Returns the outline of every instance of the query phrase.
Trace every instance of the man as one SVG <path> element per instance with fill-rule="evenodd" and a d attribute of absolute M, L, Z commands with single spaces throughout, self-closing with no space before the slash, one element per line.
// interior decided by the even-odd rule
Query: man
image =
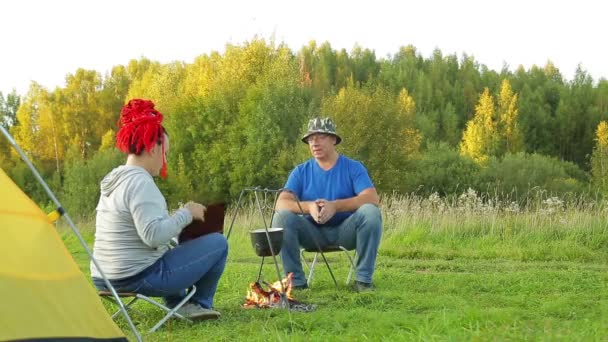
<path fill-rule="evenodd" d="M 293 284 L 295 288 L 306 288 L 307 284 L 300 260 L 300 246 L 317 249 L 315 239 L 321 246 L 340 245 L 350 250 L 356 249 L 358 257 L 356 266 L 357 273 L 354 289 L 360 292 L 373 289 L 372 281 L 378 249 L 382 232 L 382 221 L 379 207 L 379 197 L 365 167 L 359 162 L 338 154 L 336 147 L 342 140 L 336 132 L 334 123 L 328 118 L 316 118 L 309 121 L 307 132 L 301 140 L 309 146 L 312 158 L 296 167 L 291 173 L 277 201 L 277 211 L 273 218 L 272 227 L 284 227 L 284 237 L 281 252 L 281 257 L 285 273 L 293 272 Z"/>
<path fill-rule="evenodd" d="M 134 99 L 122 108 L 117 137 L 117 147 L 128 155 L 126 164 L 113 169 L 101 182 L 101 194 L 97 208 L 94 256 L 104 273 L 118 292 L 134 292 L 149 296 L 164 297 L 167 307 L 174 307 L 185 297 L 185 290 L 195 284 L 197 290 L 189 302 L 177 311 L 190 319 L 219 319 L 219 312 L 212 310 L 214 297 L 220 277 L 224 271 L 228 250 L 226 238 L 218 233 L 209 234 L 189 241 L 172 249 L 168 248 L 168 243 L 195 219 L 204 220 L 206 208 L 201 204 L 190 202 L 172 215 L 168 214 L 165 199 L 153 180 L 154 176 L 166 177 L 166 156 L 169 151 L 169 138 L 162 124 L 163 117 L 151 101 Z M 91 273 L 95 286 L 101 290 L 107 290 L 100 272 L 91 262 Z"/>

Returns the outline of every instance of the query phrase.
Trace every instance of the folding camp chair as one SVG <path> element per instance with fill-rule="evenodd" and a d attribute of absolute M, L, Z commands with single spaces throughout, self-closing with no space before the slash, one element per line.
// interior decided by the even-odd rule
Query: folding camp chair
<path fill-rule="evenodd" d="M 170 318 L 174 316 L 187 321 L 192 321 L 177 312 L 196 292 L 196 287 L 193 285 L 188 291 L 186 297 L 173 308 L 169 308 L 153 299 L 147 296 L 138 293 L 128 292 L 117 292 L 118 296 L 122 298 L 131 298 L 124 306 L 126 310 L 132 309 L 131 306 L 140 299 L 164 310 L 166 315 L 148 331 L 153 332 L 156 330 Z M 97 293 L 101 298 L 117 305 L 116 298 L 112 295 L 111 291 L 102 290 Z M 175 248 L 178 244 L 177 238 L 172 238 L 169 243 L 169 248 Z M 112 319 L 119 315 L 122 311 L 118 310 L 112 315 Z"/>
<path fill-rule="evenodd" d="M 309 273 L 307 277 L 307 285 L 311 286 L 312 279 L 314 274 L 314 269 L 317 264 L 319 253 L 325 254 L 324 253 L 338 252 L 342 251 L 346 256 L 350 264 L 349 268 L 349 272 L 346 281 L 346 285 L 350 284 L 351 277 L 356 268 L 354 260 L 356 259 L 356 249 L 354 252 L 353 256 L 350 255 L 349 250 L 342 246 L 331 245 L 329 246 L 321 247 L 321 252 L 316 248 L 303 248 L 300 250 L 301 258 L 309 270 Z M 304 256 L 304 252 L 315 253 L 311 264 L 309 265 Z M 326 263 L 328 269 L 337 288 L 338 285 L 336 280 L 333 274 L 330 264 Z"/>
<path fill-rule="evenodd" d="M 156 330 L 170 318 L 174 316 L 187 321 L 192 321 L 177 312 L 196 292 L 196 287 L 193 285 L 188 291 L 186 297 L 173 308 L 171 309 L 149 297 L 138 293 L 126 292 L 118 292 L 118 296 L 122 298 L 132 298 L 124 305 L 126 310 L 132 309 L 131 306 L 140 299 L 164 310 L 166 315 L 148 331 L 153 332 Z M 101 298 L 118 305 L 115 298 L 110 291 L 103 290 L 98 292 L 98 294 Z M 112 320 L 121 313 L 120 309 L 112 315 Z"/>

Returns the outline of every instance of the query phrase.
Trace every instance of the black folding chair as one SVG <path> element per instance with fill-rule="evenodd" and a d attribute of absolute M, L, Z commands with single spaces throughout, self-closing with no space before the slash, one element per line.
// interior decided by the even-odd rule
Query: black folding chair
<path fill-rule="evenodd" d="M 350 264 L 349 268 L 349 272 L 346 281 L 347 286 L 350 282 L 351 278 L 356 269 L 355 262 L 357 254 L 355 249 L 353 256 L 351 256 L 348 249 L 342 246 L 338 245 L 332 245 L 328 246 L 322 247 L 320 251 L 318 247 L 316 248 L 302 248 L 300 251 L 301 259 L 309 270 L 307 278 L 307 282 L 308 286 L 311 286 L 313 276 L 315 267 L 318 261 L 319 253 L 325 259 L 325 263 L 332 278 L 337 288 L 338 284 L 334 276 L 330 265 L 324 257 L 324 253 L 338 252 L 342 251 L 347 258 Z M 314 253 L 313 259 L 310 265 L 308 263 L 304 255 L 305 252 Z"/>

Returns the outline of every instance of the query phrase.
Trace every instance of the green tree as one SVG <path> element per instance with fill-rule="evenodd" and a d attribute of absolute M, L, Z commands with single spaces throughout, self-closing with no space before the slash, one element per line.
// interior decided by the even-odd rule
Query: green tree
<path fill-rule="evenodd" d="M 100 183 L 104 176 L 114 168 L 123 163 L 126 156 L 116 149 L 108 149 L 93 154 L 88 160 L 75 158 L 66 164 L 63 185 L 61 192 L 62 203 L 68 212 L 75 217 L 79 217 L 90 219 L 94 217 L 95 209 L 99 199 Z M 80 153 L 77 146 L 75 153 Z"/>
<path fill-rule="evenodd" d="M 352 66 L 352 74 L 351 74 L 355 81 L 364 84 L 374 79 L 376 79 L 380 69 L 379 65 L 376 61 L 376 57 L 374 52 L 368 49 L 364 49 L 356 44 L 352 51 L 349 59 Z M 339 58 L 336 58 L 336 71 L 340 70 L 341 67 Z M 336 74 L 336 81 L 338 79 Z"/>
<path fill-rule="evenodd" d="M 10 131 L 13 126 L 18 126 L 17 113 L 21 99 L 19 95 L 17 95 L 14 89 L 5 99 L 1 91 L 0 94 L 0 125 Z M 3 135 L 0 135 L 0 165 L 6 172 L 10 172 L 10 170 L 13 166 L 10 156 L 11 148 L 7 139 L 5 139 Z"/>
<path fill-rule="evenodd" d="M 279 47 L 273 54 L 265 72 L 260 77 L 257 84 L 250 87 L 240 104 L 238 121 L 231 133 L 230 141 L 242 147 L 234 151 L 231 170 L 229 174 L 231 183 L 230 191 L 234 196 L 245 186 L 281 187 L 293 166 L 301 161 L 297 149 L 303 146 L 299 139 L 301 135 L 301 129 L 307 117 L 307 108 L 304 95 L 300 86 L 300 80 L 298 64 L 287 48 Z"/>
<path fill-rule="evenodd" d="M 593 149 L 593 142 L 595 129 L 600 120 L 600 118 L 593 105 L 594 101 L 593 80 L 583 69 L 579 67 L 576 72 L 573 81 L 564 89 L 556 112 L 557 122 L 557 143 L 559 150 L 559 157 L 577 164 L 588 170 L 588 159 Z"/>
<path fill-rule="evenodd" d="M 353 64 L 349 55 L 345 49 L 342 49 L 336 53 L 336 74 L 335 79 L 336 85 L 336 89 L 340 89 L 346 86 L 350 79 L 353 75 Z"/>
<path fill-rule="evenodd" d="M 419 132 L 411 125 L 415 111 L 415 103 L 412 97 L 405 90 L 401 91 L 401 96 L 397 97 L 384 87 L 377 86 L 357 87 L 351 79 L 349 86 L 340 90 L 335 96 L 326 97 L 321 110 L 322 116 L 334 117 L 339 132 L 344 140 L 344 144 L 338 147 L 339 152 L 362 161 L 367 168 L 377 187 L 383 191 L 401 190 L 404 175 L 401 171 L 405 161 L 417 152 L 420 141 Z"/>
<path fill-rule="evenodd" d="M 479 65 L 472 56 L 467 56 L 466 54 L 461 57 L 461 66 L 458 77 L 462 83 L 459 90 L 463 100 L 461 109 L 459 105 L 456 110 L 463 113 L 463 122 L 467 122 L 475 115 L 476 107 L 476 103 L 479 92 L 483 87 L 488 88 L 487 86 L 482 85 L 479 72 Z"/>
<path fill-rule="evenodd" d="M 184 203 L 189 200 L 202 201 L 200 198 L 192 198 L 194 192 L 192 171 L 187 166 L 184 158 L 182 154 L 178 154 L 176 159 L 177 163 L 170 163 L 175 166 L 171 168 L 171 177 L 168 177 L 166 190 L 168 203 L 169 207 L 178 207 L 178 203 Z M 170 157 L 170 160 L 175 158 Z M 203 204 L 209 204 L 208 202 Z"/>
<path fill-rule="evenodd" d="M 17 115 L 17 111 L 21 103 L 21 99 L 14 88 L 11 93 L 7 94 L 6 99 L 0 91 L 0 123 L 4 128 L 9 129 L 10 127 L 18 125 Z"/>

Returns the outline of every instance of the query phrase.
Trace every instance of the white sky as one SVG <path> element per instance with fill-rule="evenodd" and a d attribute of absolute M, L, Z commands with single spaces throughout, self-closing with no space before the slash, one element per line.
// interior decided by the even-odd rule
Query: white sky
<path fill-rule="evenodd" d="M 601 0 L 552 1 L 518 0 L 462 0 L 458 1 L 442 0 L 391 1 L 381 0 L 320 1 L 316 0 L 237 1 L 233 0 L 192 1 L 180 0 L 160 1 L 150 0 L 9 0 L 0 3 L 0 89 L 5 95 L 14 88 L 24 96 L 32 79 L 50 90 L 64 85 L 65 76 L 80 67 L 99 71 L 103 74 L 112 67 L 143 56 L 160 62 L 179 61 L 192 62 L 195 56 L 213 51 L 223 51 L 226 43 L 240 44 L 256 36 L 268 39 L 271 35 L 296 51 L 313 39 L 320 43 L 328 40 L 333 48 L 351 50 L 355 44 L 375 50 L 377 58 L 398 52 L 398 47 L 413 44 L 424 57 L 429 57 L 435 47 L 445 54 L 472 54 L 478 62 L 498 71 L 505 62 L 512 70 L 521 64 L 527 69 L 534 64 L 543 66 L 550 58 L 567 79 L 571 79 L 579 62 L 596 81 L 601 77 L 608 78 L 608 6 Z"/>

